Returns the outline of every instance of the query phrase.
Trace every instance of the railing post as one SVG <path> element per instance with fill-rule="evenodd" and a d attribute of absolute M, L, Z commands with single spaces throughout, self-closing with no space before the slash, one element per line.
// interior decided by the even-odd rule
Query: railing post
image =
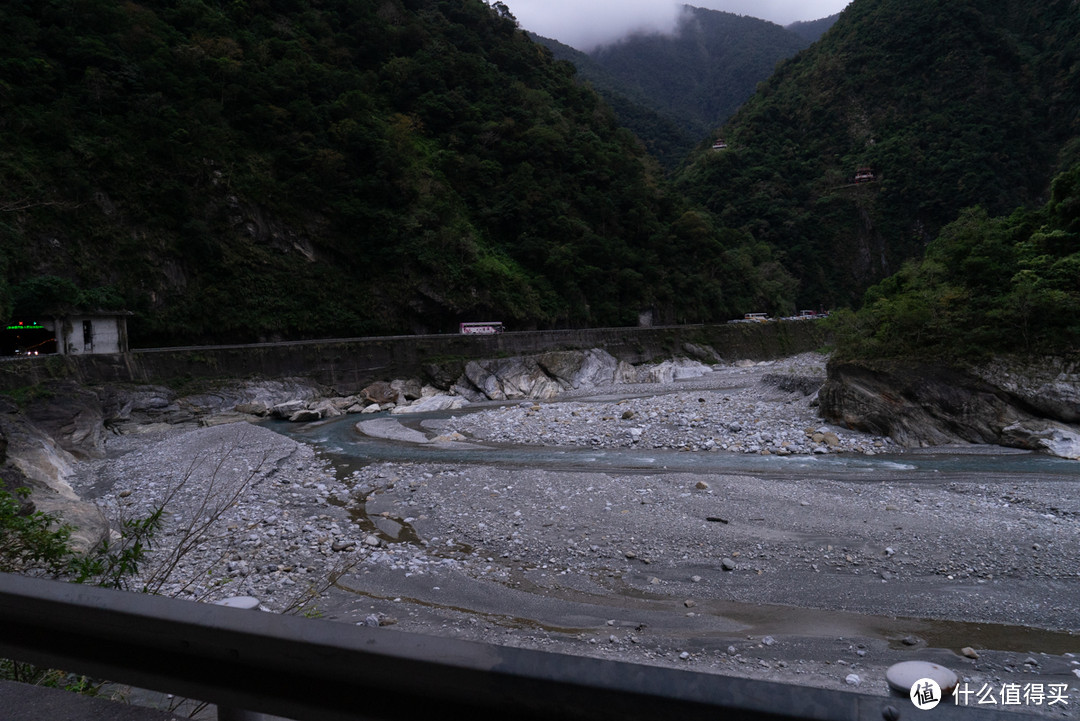
<path fill-rule="evenodd" d="M 266 721 L 266 717 L 261 713 L 227 707 L 219 706 L 217 708 L 217 721 Z M 258 610 L 260 603 L 257 598 L 250 596 L 229 597 L 214 603 L 217 605 L 248 610 Z"/>

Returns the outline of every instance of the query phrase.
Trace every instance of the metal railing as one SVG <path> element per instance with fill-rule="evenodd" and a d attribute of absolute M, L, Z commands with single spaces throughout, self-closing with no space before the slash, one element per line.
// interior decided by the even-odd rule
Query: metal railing
<path fill-rule="evenodd" d="M 0 656 L 214 703 L 220 707 L 268 713 L 295 719 L 429 719 L 462 718 L 630 720 L 637 719 L 822 719 L 878 721 L 918 716 L 908 699 L 873 696 L 464 641 L 219 606 L 10 575 L 0 573 Z M 976 709 L 940 705 L 933 718 L 973 719 Z M 980 711 L 976 718 L 1016 718 L 1016 714 Z"/>

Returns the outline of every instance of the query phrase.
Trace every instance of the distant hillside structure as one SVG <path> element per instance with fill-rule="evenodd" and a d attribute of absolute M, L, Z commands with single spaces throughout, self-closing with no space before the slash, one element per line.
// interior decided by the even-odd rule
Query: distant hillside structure
<path fill-rule="evenodd" d="M 872 182 L 876 179 L 872 168 L 865 167 L 858 168 L 854 177 L 854 182 L 859 183 Z"/>
<path fill-rule="evenodd" d="M 106 354 L 124 353 L 128 351 L 127 317 L 132 314 L 128 312 L 117 312 L 80 313 L 34 321 L 14 321 L 6 325 L 0 338 L 0 355 L 10 356 Z"/>

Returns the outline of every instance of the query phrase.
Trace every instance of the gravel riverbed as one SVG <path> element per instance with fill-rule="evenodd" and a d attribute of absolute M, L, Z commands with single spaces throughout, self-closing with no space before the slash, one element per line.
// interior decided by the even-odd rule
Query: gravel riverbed
<path fill-rule="evenodd" d="M 139 517 L 170 497 L 160 540 L 145 569 L 176 566 L 159 588 L 166 595 L 205 600 L 252 594 L 273 612 L 291 609 L 332 620 L 562 652 L 887 695 L 883 669 L 898 661 L 919 658 L 947 665 L 974 688 L 1010 684 L 1066 684 L 1067 703 L 995 706 L 1001 709 L 1080 719 L 1080 497 L 1070 481 L 957 476 L 930 483 L 887 474 L 864 478 L 782 477 L 720 473 L 591 471 L 405 461 L 345 467 L 312 447 L 258 425 L 234 424 L 112 436 L 107 459 L 85 462 L 73 486 L 113 518 Z M 698 379 L 646 386 L 622 386 L 541 403 L 512 403 L 419 424 L 424 433 L 464 443 L 671 449 L 693 453 L 820 454 L 895 452 L 887 440 L 822 424 L 803 389 L 784 390 L 766 376 L 823 377 L 824 357 L 809 354 L 769 364 L 722 368 Z M 169 550 L 207 522 L 191 552 L 176 560 Z"/>

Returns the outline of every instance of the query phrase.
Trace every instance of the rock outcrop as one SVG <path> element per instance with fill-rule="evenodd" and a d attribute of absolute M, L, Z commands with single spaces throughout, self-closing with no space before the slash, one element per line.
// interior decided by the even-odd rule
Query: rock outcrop
<path fill-rule="evenodd" d="M 450 391 L 472 401 L 525 399 L 548 400 L 564 392 L 594 389 L 620 384 L 645 383 L 665 383 L 680 379 L 697 377 L 712 371 L 711 367 L 698 361 L 682 358 L 667 360 L 660 363 L 634 366 L 615 358 L 604 350 L 594 349 L 585 351 L 550 352 L 537 355 L 503 359 L 492 359 L 467 362 L 463 374 L 452 387 Z"/>
<path fill-rule="evenodd" d="M 23 486 L 31 490 L 29 501 L 32 509 L 55 515 L 74 528 L 71 538 L 72 546 L 85 551 L 103 540 L 108 532 L 108 523 L 98 508 L 92 503 L 80 501 L 69 483 L 77 459 L 49 434 L 41 429 L 8 400 L 0 397 L 0 437 L 4 451 L 0 456 L 0 486 L 10 491 Z M 51 412 L 44 415 L 55 420 Z"/>
<path fill-rule="evenodd" d="M 1063 369 L 1077 366 L 1060 363 L 1060 371 L 1050 380 L 1044 370 L 1054 364 L 1036 363 L 1034 371 L 1015 359 L 1006 365 L 985 366 L 977 371 L 919 362 L 829 363 L 827 381 L 819 392 L 820 414 L 829 421 L 855 429 L 888 436 L 903 446 L 918 447 L 963 443 L 982 443 L 1045 451 L 1062 457 L 1080 459 L 1080 426 L 1073 423 L 1080 415 L 1075 371 L 1072 376 Z"/>

